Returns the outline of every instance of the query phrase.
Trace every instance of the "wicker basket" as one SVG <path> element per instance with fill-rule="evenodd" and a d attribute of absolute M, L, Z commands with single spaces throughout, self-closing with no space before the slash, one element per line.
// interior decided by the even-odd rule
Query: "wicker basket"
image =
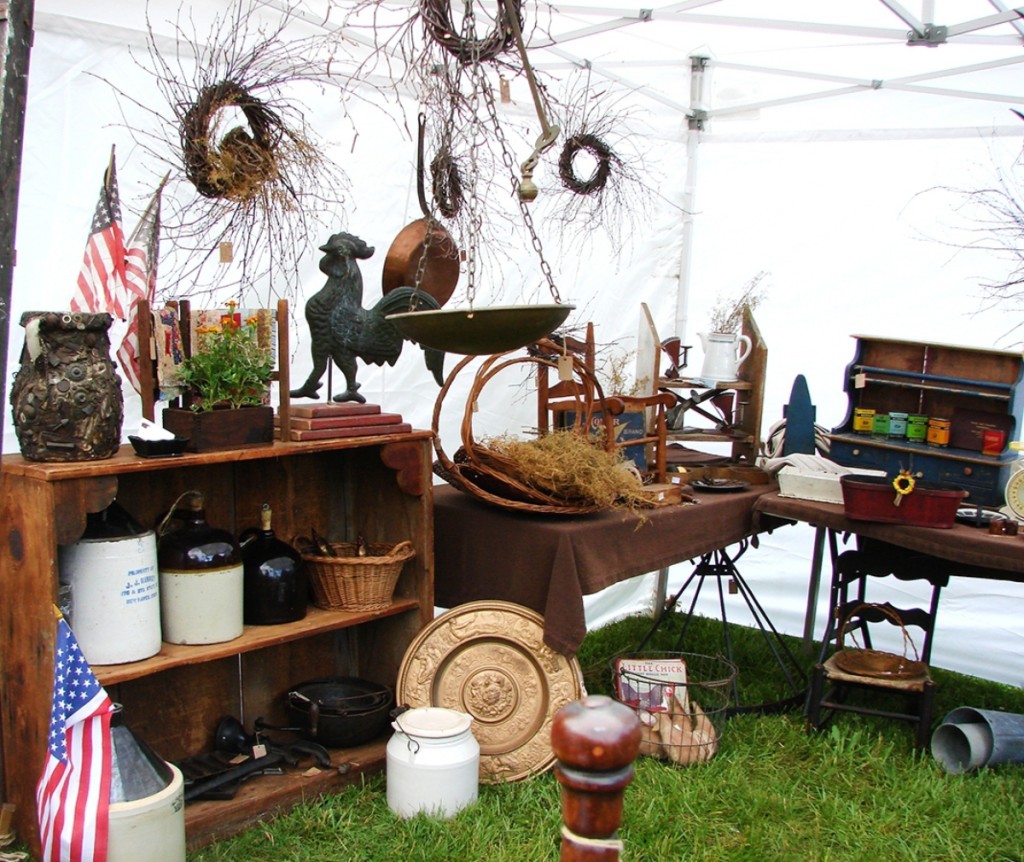
<path fill-rule="evenodd" d="M 487 357 L 477 371 L 465 404 L 461 428 L 463 444 L 451 459 L 441 446 L 439 427 L 443 401 L 459 372 L 479 357 L 467 356 L 449 373 L 435 403 L 432 426 L 435 450 L 438 458 L 433 471 L 454 487 L 487 503 L 514 510 L 546 514 L 575 515 L 600 511 L 609 508 L 605 503 L 564 499 L 542 490 L 525 484 L 515 476 L 514 464 L 502 454 L 482 446 L 474 439 L 472 423 L 475 403 L 486 383 L 507 367 L 523 364 L 557 368 L 556 362 L 543 356 L 514 356 L 516 350 Z M 587 427 L 589 418 L 603 403 L 603 394 L 599 383 L 578 356 L 570 354 L 572 358 L 572 367 L 578 390 L 575 430 L 583 432 Z M 561 347 L 545 339 L 537 344 L 550 355 L 560 355 Z"/>
<path fill-rule="evenodd" d="M 614 698 L 632 708 L 640 719 L 642 735 L 640 753 L 683 766 L 705 763 L 715 756 L 724 730 L 737 669 L 734 664 L 723 657 L 677 652 L 632 652 L 615 655 L 609 663 L 614 687 Z M 671 682 L 677 675 L 666 671 L 666 666 L 679 661 L 685 666 L 685 682 Z M 650 671 L 642 670 L 644 662 L 650 662 Z"/>
<path fill-rule="evenodd" d="M 902 680 L 922 678 L 928 675 L 928 665 L 921 660 L 916 646 L 896 609 L 887 604 L 865 602 L 854 606 L 842 620 L 837 638 L 836 651 L 830 661 L 844 673 L 881 679 Z M 849 623 L 866 612 L 887 618 L 902 630 L 903 654 L 856 646 L 848 647 L 844 643 Z M 908 650 L 913 650 L 914 658 L 910 659 Z M 869 621 L 875 617 L 868 616 Z"/>
<path fill-rule="evenodd" d="M 314 596 L 314 602 L 318 607 L 331 610 L 366 611 L 380 610 L 389 606 L 399 576 L 405 562 L 415 556 L 415 551 L 410 541 L 404 541 L 396 545 L 388 543 L 366 543 L 364 556 L 357 556 L 355 543 L 330 543 L 340 556 L 322 556 L 303 554 Z"/>

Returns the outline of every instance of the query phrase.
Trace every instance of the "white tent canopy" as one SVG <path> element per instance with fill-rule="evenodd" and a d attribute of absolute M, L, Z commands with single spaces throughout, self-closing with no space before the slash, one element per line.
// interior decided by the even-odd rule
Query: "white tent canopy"
<path fill-rule="evenodd" d="M 1008 263 L 992 254 L 965 251 L 971 235 L 956 191 L 991 186 L 998 171 L 1013 173 L 1024 128 L 1010 108 L 1024 108 L 1020 85 L 1024 20 L 1001 0 L 922 3 L 912 8 L 878 1 L 693 0 L 632 9 L 614 3 L 526 4 L 530 59 L 550 91 L 575 78 L 616 120 L 616 138 L 649 190 L 637 212 L 606 217 L 625 226 L 619 238 L 600 223 L 590 233 L 560 221 L 556 155 L 544 158 L 535 175 L 542 192 L 531 210 L 561 296 L 578 307 L 569 324 L 593 321 L 603 348 L 635 351 L 641 301 L 649 304 L 662 337 L 675 333 L 692 343 L 721 293 L 732 295 L 761 272 L 767 296 L 756 315 L 769 349 L 764 424 L 780 419 L 795 374 L 806 375 L 820 424 L 832 428 L 846 413 L 841 381 L 857 333 L 980 346 L 1010 346 L 1004 335 L 1017 323 L 1002 308 L 983 313 L 978 284 L 1001 279 Z M 8 357 L 9 376 L 17 369 L 22 339 L 17 322 L 25 310 L 67 307 L 104 167 L 115 143 L 127 230 L 163 172 L 127 127 L 138 118 L 118 90 L 145 104 L 158 105 L 159 94 L 146 73 L 147 35 L 176 57 L 176 21 L 199 35 L 228 4 L 124 0 L 88 5 L 70 0 L 37 0 L 27 106 Z M 336 89 L 304 88 L 307 119 L 352 183 L 330 230 L 349 229 L 378 249 L 362 266 L 370 303 L 391 238 L 419 213 L 414 185 L 416 86 L 385 87 L 387 68 L 378 63 L 366 85 L 341 105 Z M 1014 683 L 1024 682 L 1024 654 L 1016 625 L 1024 600 L 1016 585 L 977 582 L 952 586 L 944 600 L 935 662 Z M 780 629 L 800 633 L 810 545 L 809 532 L 787 527 L 746 555 L 744 573 Z M 410 3 L 352 5 L 314 0 L 296 4 L 288 33 L 338 35 L 340 75 L 366 56 L 371 12 L 403 20 L 416 8 Z M 429 427 L 436 392 L 417 350 L 407 347 L 395 368 L 360 367 L 361 392 L 420 427 Z M 528 238 L 508 217 L 507 251 L 478 278 L 476 304 L 545 301 L 546 288 Z M 527 386 L 481 403 L 476 434 L 525 431 L 535 423 Z M 527 156 L 539 130 L 525 79 L 511 74 L 509 103 L 499 106 L 517 162 Z M 294 311 L 323 283 L 314 249 L 303 261 Z M 309 369 L 308 342 L 299 325 L 291 377 L 301 380 Z M 608 600 L 612 614 L 637 602 L 649 586 L 630 585 Z M 481 206 L 515 213 L 504 176 Z M 457 448 L 459 416 L 444 417 L 440 431 L 447 451 Z M 291 3 L 254 2 L 254 11 L 274 22 Z M 4 452 L 18 451 L 8 408 L 4 410 Z M 139 419 L 138 399 L 127 397 L 126 434 Z M 704 59 L 699 88 L 691 76 L 695 56 Z M 175 260 L 165 243 L 163 280 Z M 401 54 L 393 53 L 391 72 L 402 73 Z"/>

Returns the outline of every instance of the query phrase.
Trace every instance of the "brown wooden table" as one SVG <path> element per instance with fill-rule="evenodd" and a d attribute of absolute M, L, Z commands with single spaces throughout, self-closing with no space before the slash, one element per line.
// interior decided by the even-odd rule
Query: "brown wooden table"
<path fill-rule="evenodd" d="M 895 547 L 934 557 L 937 565 L 952 577 L 973 577 L 1007 581 L 1024 582 L 1024 536 L 992 536 L 984 529 L 958 524 L 949 529 L 921 527 L 847 519 L 842 505 L 782 497 L 773 488 L 773 493 L 762 495 L 755 502 L 752 530 L 765 530 L 784 522 L 803 522 L 815 527 L 816 535 L 809 582 L 803 644 L 808 648 L 812 639 L 825 544 L 827 540 L 833 560 L 837 550 L 836 536 L 847 533 L 886 543 Z"/>
<path fill-rule="evenodd" d="M 434 487 L 435 603 L 447 609 L 472 600 L 503 600 L 527 606 L 544 615 L 544 640 L 550 647 L 567 656 L 575 654 L 586 632 L 583 598 L 620 581 L 670 566 L 740 541 L 753 533 L 753 506 L 759 497 L 777 488 L 775 484 L 753 485 L 741 492 L 697 494 L 699 502 L 647 510 L 641 516 L 620 509 L 579 516 L 544 516 L 491 506 L 444 484 Z"/>

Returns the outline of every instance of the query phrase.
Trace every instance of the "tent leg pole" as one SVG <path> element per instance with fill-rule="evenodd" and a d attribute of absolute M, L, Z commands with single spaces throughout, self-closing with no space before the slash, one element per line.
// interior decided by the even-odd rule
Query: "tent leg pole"
<path fill-rule="evenodd" d="M 683 216 L 681 254 L 675 313 L 675 329 L 673 333 L 685 342 L 687 335 L 688 311 L 690 288 L 690 275 L 693 252 L 693 238 L 698 159 L 698 147 L 707 117 L 707 112 L 704 107 L 705 73 L 709 58 L 705 56 L 691 55 L 690 108 L 687 115 L 688 127 L 686 143 L 686 168 L 682 204 Z"/>
<path fill-rule="evenodd" d="M 667 595 L 667 589 L 669 570 L 667 567 L 658 570 L 652 596 L 652 607 L 651 616 L 656 619 L 665 606 Z"/>

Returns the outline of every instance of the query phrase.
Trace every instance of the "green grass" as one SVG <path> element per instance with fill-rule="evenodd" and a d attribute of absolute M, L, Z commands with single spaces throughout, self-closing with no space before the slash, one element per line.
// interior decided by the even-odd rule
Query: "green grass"
<path fill-rule="evenodd" d="M 1024 860 L 1021 807 L 1024 802 L 1024 765 L 1008 765 L 959 776 L 946 774 L 929 754 L 915 755 L 910 724 L 850 715 L 839 716 L 826 731 L 807 734 L 800 709 L 776 713 L 735 715 L 726 722 L 717 756 L 705 765 L 683 768 L 644 758 L 637 761 L 635 779 L 626 791 L 623 824 L 624 862 L 661 862 L 726 860 L 824 862 L 922 862 L 1012 862 Z M 189 854 L 189 862 L 282 862 L 332 862 L 336 860 L 438 862 L 457 859 L 514 862 L 559 859 L 560 788 L 551 771 L 517 783 L 481 786 L 479 803 L 448 820 L 421 817 L 400 821 L 387 808 L 384 776 L 310 803 L 232 839 Z M 758 632 L 732 627 L 733 647 L 738 666 L 741 704 L 775 701 L 788 692 Z M 588 635 L 579 654 L 589 692 L 609 691 L 608 661 L 614 654 L 634 648 L 650 626 L 650 619 L 635 616 Z M 938 670 L 938 718 L 959 705 L 1024 713 L 1024 690 Z M 698 619 L 686 636 L 685 651 L 712 654 L 722 651 L 720 622 Z M 673 649 L 677 634 L 667 624 L 647 649 Z M 796 657 L 809 666 L 794 640 L 787 639 Z"/>

